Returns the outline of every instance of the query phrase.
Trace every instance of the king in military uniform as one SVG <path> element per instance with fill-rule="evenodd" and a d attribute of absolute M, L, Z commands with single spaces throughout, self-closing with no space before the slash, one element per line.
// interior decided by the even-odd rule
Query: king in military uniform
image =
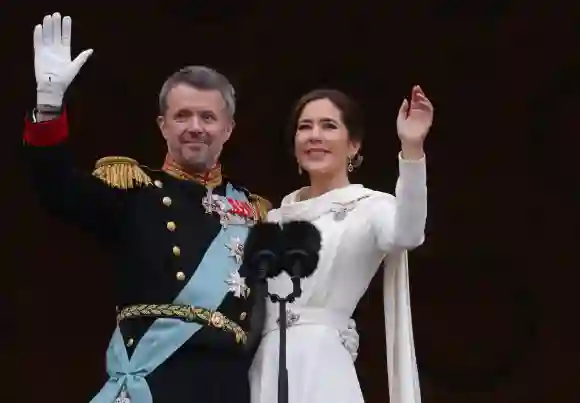
<path fill-rule="evenodd" d="M 108 380 L 91 403 L 190 403 L 249 402 L 250 396 L 247 374 L 252 357 L 251 339 L 259 338 L 261 319 L 254 312 L 262 312 L 251 272 L 242 264 L 243 244 L 250 227 L 265 216 L 270 203 L 224 177 L 218 162 L 222 147 L 229 138 L 234 126 L 235 97 L 233 88 L 226 78 L 214 70 L 199 66 L 184 68 L 168 78 L 161 90 L 158 124 L 168 146 L 166 161 L 161 169 L 151 169 L 128 157 L 106 157 L 97 161 L 93 172 L 79 172 L 72 166 L 67 141 L 69 133 L 63 99 L 66 90 L 93 50 L 84 51 L 73 61 L 70 56 L 71 19 L 55 14 L 47 17 L 34 30 L 35 67 L 37 86 L 37 108 L 26 118 L 24 134 L 25 151 L 31 170 L 33 185 L 43 205 L 52 213 L 89 231 L 112 248 L 116 256 L 117 323 L 106 354 Z"/>

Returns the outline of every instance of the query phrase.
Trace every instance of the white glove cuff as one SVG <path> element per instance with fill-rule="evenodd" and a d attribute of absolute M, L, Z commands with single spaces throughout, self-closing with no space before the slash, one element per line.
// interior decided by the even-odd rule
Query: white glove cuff
<path fill-rule="evenodd" d="M 54 85 L 39 85 L 37 88 L 37 106 L 41 107 L 45 105 L 55 108 L 59 108 L 62 106 L 64 95 L 64 90 Z"/>

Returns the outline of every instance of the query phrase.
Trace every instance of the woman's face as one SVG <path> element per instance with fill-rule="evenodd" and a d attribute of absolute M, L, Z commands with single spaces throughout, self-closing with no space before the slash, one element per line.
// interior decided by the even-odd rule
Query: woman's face
<path fill-rule="evenodd" d="M 315 175 L 331 175 L 341 172 L 346 172 L 349 156 L 353 157 L 359 149 L 359 145 L 354 143 L 350 140 L 348 131 L 343 121 L 341 112 L 329 99 L 319 99 L 310 102 L 304 107 L 298 119 L 295 137 L 295 155 L 299 165 L 303 170 Z"/>

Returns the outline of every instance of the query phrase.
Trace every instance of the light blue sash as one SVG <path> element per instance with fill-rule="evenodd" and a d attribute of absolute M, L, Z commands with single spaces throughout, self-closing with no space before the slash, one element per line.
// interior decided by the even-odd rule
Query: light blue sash
<path fill-rule="evenodd" d="M 196 323 L 188 323 L 180 320 L 160 318 L 155 321 L 136 345 L 133 355 L 129 358 L 119 326 L 114 332 L 107 351 L 107 371 L 110 378 L 98 394 L 89 403 L 114 403 L 124 385 L 132 403 L 152 403 L 152 396 L 145 377 L 165 361 L 203 326 Z M 231 273 L 239 270 L 239 265 L 229 252 L 226 245 L 230 245 L 232 237 L 238 237 L 243 243 L 248 233 L 248 227 L 243 225 L 229 225 L 221 230 L 214 239 L 194 274 L 177 297 L 173 303 L 198 306 L 211 310 L 217 309 L 229 291 L 226 281 Z M 236 200 L 247 201 L 246 195 L 227 184 L 226 195 Z"/>

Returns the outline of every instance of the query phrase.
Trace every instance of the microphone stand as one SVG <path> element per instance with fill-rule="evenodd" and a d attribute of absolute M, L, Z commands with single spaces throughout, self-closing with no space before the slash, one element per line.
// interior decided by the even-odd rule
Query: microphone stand
<path fill-rule="evenodd" d="M 272 303 L 279 303 L 279 318 L 278 320 L 280 336 L 279 345 L 279 363 L 278 386 L 278 403 L 288 403 L 288 372 L 286 362 L 286 334 L 288 325 L 287 320 L 287 311 L 286 309 L 287 303 L 291 303 L 302 294 L 300 281 L 300 277 L 294 275 L 291 279 L 293 286 L 293 291 L 287 296 L 283 298 L 275 294 L 268 293 L 269 296 Z"/>

